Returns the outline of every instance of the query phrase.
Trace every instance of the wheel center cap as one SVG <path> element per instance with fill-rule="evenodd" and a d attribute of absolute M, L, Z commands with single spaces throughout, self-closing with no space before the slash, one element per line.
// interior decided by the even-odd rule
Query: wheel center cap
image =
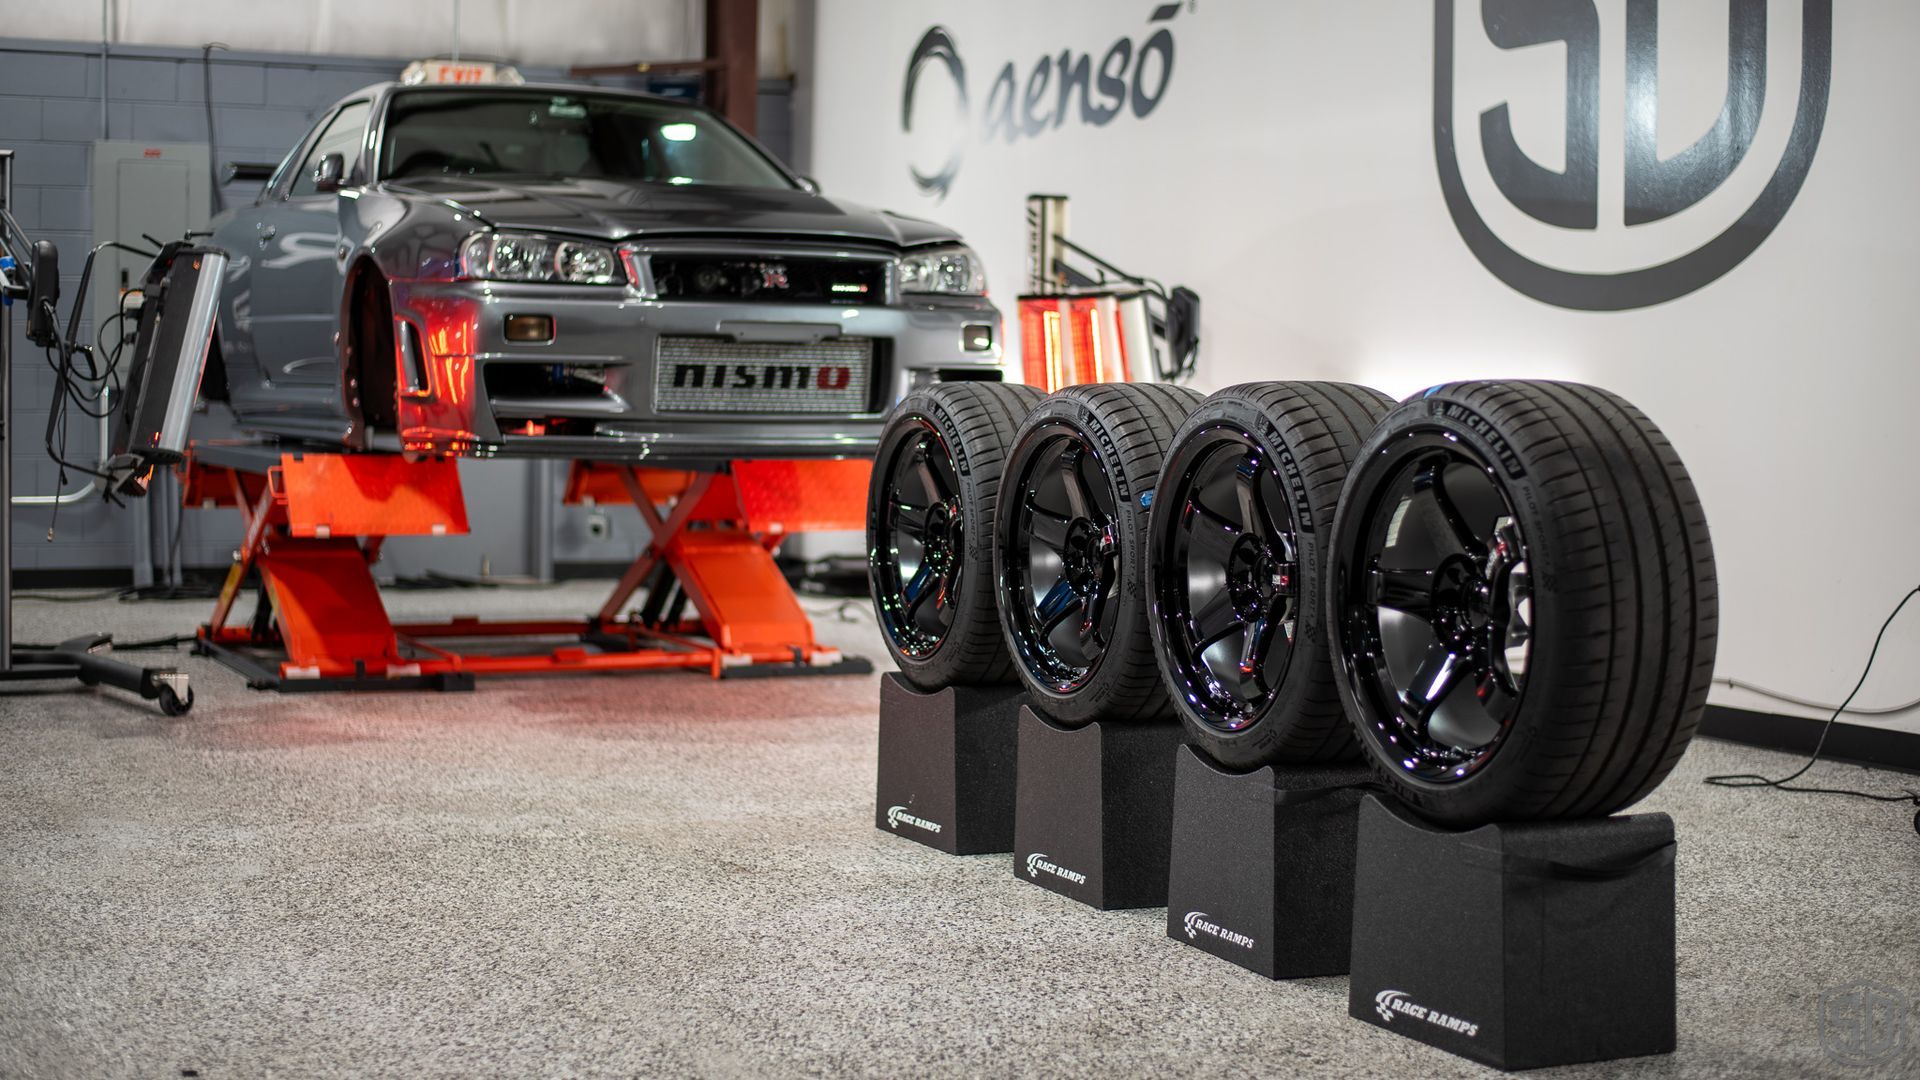
<path fill-rule="evenodd" d="M 1067 579 L 1079 592 L 1095 591 L 1104 581 L 1106 576 L 1106 558 L 1109 548 L 1108 535 L 1087 519 L 1077 519 L 1069 524 L 1062 552 L 1062 559 Z"/>
<path fill-rule="evenodd" d="M 1275 557 L 1265 542 L 1251 535 L 1242 535 L 1235 543 L 1228 557 L 1228 586 L 1235 605 L 1242 613 L 1250 616 L 1269 606 L 1291 586 L 1291 571 Z"/>
<path fill-rule="evenodd" d="M 1431 597 L 1433 610 L 1440 619 L 1461 630 L 1484 628 L 1491 623 L 1493 613 L 1492 592 L 1488 582 L 1471 560 L 1464 556 L 1457 556 L 1444 563 L 1434 573 Z"/>

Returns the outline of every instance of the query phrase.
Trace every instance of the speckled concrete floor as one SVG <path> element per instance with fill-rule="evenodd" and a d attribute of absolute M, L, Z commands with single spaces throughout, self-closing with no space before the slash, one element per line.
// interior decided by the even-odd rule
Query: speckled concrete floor
<path fill-rule="evenodd" d="M 1014 879 L 1005 856 L 947 858 L 870 826 L 877 677 L 713 683 L 687 674 L 490 682 L 474 694 L 283 697 L 254 692 L 211 663 L 187 658 L 199 699 L 191 716 L 174 721 L 110 693 L 61 689 L 0 694 L 0 1076 L 170 1076 L 777 1075 L 1473 1075 L 1488 1071 L 1346 1018 L 1344 978 L 1273 984 L 1166 939 L 1160 910 L 1099 914 Z M 1823 1056 L 1818 1024 L 1820 992 L 1861 977 L 1920 993 L 1920 840 L 1898 807 L 1702 786 L 1708 772 L 1785 769 L 1787 757 L 1703 741 L 1647 805 L 1679 822 L 1680 1047 L 1676 1055 L 1562 1071 L 1570 1075 L 1861 1076 Z M 189 630 L 206 604 L 22 604 L 18 636 L 41 641 L 100 627 L 130 639 Z M 395 609 L 426 614 L 587 611 L 603 585 L 538 591 L 398 595 Z M 884 656 L 866 619 L 822 622 L 822 635 L 854 652 Z M 1896 778 L 1823 766 L 1823 780 L 1884 787 Z M 1920 1060 L 1912 1048 L 1883 1075 L 1914 1075 Z"/>

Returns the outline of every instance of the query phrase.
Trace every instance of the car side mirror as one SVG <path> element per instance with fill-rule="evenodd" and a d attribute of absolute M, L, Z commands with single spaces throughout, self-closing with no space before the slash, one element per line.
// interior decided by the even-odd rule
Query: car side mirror
<path fill-rule="evenodd" d="M 809 176 L 800 176 L 798 178 L 802 188 L 809 193 L 814 194 L 820 194 L 821 190 L 821 186 L 817 180 Z"/>
<path fill-rule="evenodd" d="M 312 177 L 316 191 L 323 193 L 338 191 L 342 185 L 345 171 L 344 156 L 338 153 L 330 153 L 323 156 L 314 166 Z"/>

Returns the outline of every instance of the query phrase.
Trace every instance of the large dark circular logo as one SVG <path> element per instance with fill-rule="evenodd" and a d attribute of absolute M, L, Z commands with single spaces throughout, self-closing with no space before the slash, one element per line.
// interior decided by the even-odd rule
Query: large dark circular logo
<path fill-rule="evenodd" d="M 1625 142 L 1618 207 L 1601 206 L 1599 135 L 1601 123 L 1600 21 L 1593 0 L 1478 0 L 1480 28 L 1459 25 L 1455 0 L 1435 0 L 1433 130 L 1440 183 L 1451 217 L 1470 250 L 1502 282 L 1536 300 L 1573 310 L 1614 311 L 1651 306 L 1686 295 L 1723 276 L 1756 250 L 1783 219 L 1806 179 L 1824 124 L 1831 76 L 1832 0 L 1804 0 L 1799 30 L 1799 83 L 1790 128 L 1783 121 L 1770 145 L 1784 146 L 1770 172 L 1748 152 L 1763 144 L 1770 31 L 1767 0 L 1728 0 L 1727 92 L 1715 122 L 1695 143 L 1664 159 L 1657 153 L 1660 117 L 1658 0 L 1625 0 L 1625 102 Z M 1565 109 L 1564 159 L 1559 168 L 1544 166 L 1527 155 L 1514 135 L 1515 109 L 1504 99 L 1478 112 L 1478 139 L 1456 132 L 1456 100 L 1471 108 L 1482 102 L 1462 95 L 1475 61 L 1456 62 L 1456 42 L 1481 32 L 1492 49 L 1507 50 L 1552 44 L 1565 46 L 1565 101 L 1529 103 Z M 1469 41 L 1483 58 L 1488 47 Z"/>
<path fill-rule="evenodd" d="M 945 196 L 960 168 L 966 141 L 968 117 L 967 94 L 964 66 L 952 36 L 944 27 L 932 26 L 919 40 L 910 59 L 903 89 L 901 125 L 904 132 L 912 132 L 915 92 L 922 72 L 931 64 L 937 64 L 951 78 L 957 98 L 957 121 L 948 156 L 943 164 L 930 173 L 911 166 L 912 178 L 921 191 L 939 197 Z"/>

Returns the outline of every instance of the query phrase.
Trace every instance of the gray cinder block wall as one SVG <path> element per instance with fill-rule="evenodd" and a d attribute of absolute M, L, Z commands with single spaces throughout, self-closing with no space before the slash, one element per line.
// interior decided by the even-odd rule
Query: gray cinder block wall
<path fill-rule="evenodd" d="M 15 150 L 14 215 L 33 237 L 57 242 L 62 252 L 63 310 L 78 294 L 80 268 L 93 242 L 88 164 L 91 143 L 101 138 L 208 143 L 208 84 L 211 88 L 214 164 L 223 171 L 229 161 L 278 162 L 331 102 L 367 84 L 396 77 L 404 62 L 381 58 L 214 51 L 156 47 L 115 46 L 103 61 L 99 45 L 0 38 L 0 148 Z M 483 564 L 503 575 L 531 570 L 528 496 L 534 490 L 532 462 L 471 462 L 467 470 L 487 469 L 485 481 L 467 484 L 472 536 L 388 545 L 385 569 L 402 574 L 432 568 L 458 574 L 478 574 Z M 95 498 L 60 508 L 17 506 L 13 550 L 16 566 L 24 571 L 122 571 L 131 565 L 133 514 Z M 45 495 L 60 490 L 58 469 L 45 450 L 43 436 L 55 380 L 43 357 L 22 336 L 23 312 L 15 308 L 12 424 L 16 493 Z M 613 535 L 591 539 L 581 510 L 558 513 L 552 551 L 558 563 L 629 560 L 646 540 L 637 515 L 625 508 L 611 512 Z M 179 545 L 186 566 L 224 567 L 240 534 L 236 514 L 189 512 L 183 516 Z M 763 83 L 758 121 L 761 137 L 777 154 L 790 155 L 790 87 L 784 81 Z M 74 423 L 67 442 L 69 459 L 90 462 L 97 451 L 96 428 L 90 421 Z M 250 204 L 260 191 L 258 182 L 233 182 L 220 187 L 225 206 Z M 562 69 L 522 66 L 529 81 L 566 81 Z M 209 431 L 224 432 L 217 412 L 200 421 Z M 92 311 L 82 319 L 83 340 L 94 339 Z M 77 489 L 86 478 L 69 476 L 64 489 Z M 685 94 L 690 86 L 656 88 Z M 171 538 L 157 537 L 160 553 Z"/>

